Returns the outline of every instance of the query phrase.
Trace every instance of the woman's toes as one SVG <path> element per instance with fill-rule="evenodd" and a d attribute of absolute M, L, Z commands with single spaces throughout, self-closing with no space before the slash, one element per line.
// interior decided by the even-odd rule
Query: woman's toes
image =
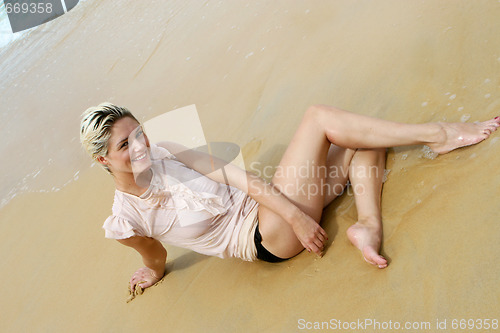
<path fill-rule="evenodd" d="M 379 267 L 380 268 L 386 267 L 387 265 L 387 260 L 377 253 L 373 248 L 369 247 L 365 247 L 363 251 L 364 260 L 371 264 Z"/>

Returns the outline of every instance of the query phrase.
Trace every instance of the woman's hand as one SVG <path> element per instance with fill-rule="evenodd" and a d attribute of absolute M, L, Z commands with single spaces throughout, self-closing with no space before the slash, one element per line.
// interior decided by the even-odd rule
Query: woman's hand
<path fill-rule="evenodd" d="M 144 289 L 151 286 L 161 280 L 162 276 L 158 276 L 153 270 L 147 267 L 142 267 L 135 272 L 130 280 L 130 289 L 133 294 L 137 285 Z"/>
<path fill-rule="evenodd" d="M 323 254 L 324 245 L 328 237 L 326 233 L 316 221 L 299 209 L 298 208 L 296 212 L 290 221 L 293 229 L 297 237 L 301 243 L 307 251 L 315 253 L 322 258 Z"/>

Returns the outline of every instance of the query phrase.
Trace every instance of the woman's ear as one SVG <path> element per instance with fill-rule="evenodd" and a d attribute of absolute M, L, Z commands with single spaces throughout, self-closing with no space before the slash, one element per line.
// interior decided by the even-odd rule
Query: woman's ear
<path fill-rule="evenodd" d="M 96 161 L 100 163 L 100 164 L 107 165 L 109 164 L 108 160 L 103 156 L 97 156 L 96 159 Z"/>

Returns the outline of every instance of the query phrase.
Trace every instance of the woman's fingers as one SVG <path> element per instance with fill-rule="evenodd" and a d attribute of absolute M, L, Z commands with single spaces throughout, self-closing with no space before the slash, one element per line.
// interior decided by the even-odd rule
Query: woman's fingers
<path fill-rule="evenodd" d="M 316 245 L 320 247 L 325 243 L 326 239 L 326 238 L 322 231 L 324 230 L 319 226 L 318 226 L 314 233 L 312 237 L 311 242 L 315 243 Z"/>
<path fill-rule="evenodd" d="M 137 283 L 136 282 L 136 287 L 139 286 L 143 289 L 147 288 L 148 286 L 146 281 L 142 280 L 140 281 Z"/>
<path fill-rule="evenodd" d="M 316 239 L 314 243 L 319 251 L 322 251 L 324 247 L 324 244 L 321 240 L 317 239 Z"/>
<path fill-rule="evenodd" d="M 323 239 L 325 243 L 327 239 L 328 241 L 328 236 L 326 232 L 323 228 L 320 227 L 320 232 L 321 234 L 324 238 Z"/>
<path fill-rule="evenodd" d="M 322 251 L 324 246 L 323 247 L 323 242 L 316 237 L 316 238 L 313 239 L 309 241 L 303 242 L 302 244 L 307 251 L 309 252 L 313 252 L 321 256 Z"/>
<path fill-rule="evenodd" d="M 139 281 L 140 281 L 142 280 L 136 277 L 135 277 L 131 280 L 130 285 L 131 283 L 131 290 L 134 291 Z"/>
<path fill-rule="evenodd" d="M 143 268 L 141 268 L 134 273 L 130 281 L 131 291 L 134 292 L 136 288 L 136 287 L 139 283 L 138 282 L 142 280 L 142 282 L 144 282 L 143 277 L 144 279 Z M 143 287 L 141 283 L 141 287 Z"/>
<path fill-rule="evenodd" d="M 318 231 L 315 236 L 317 236 L 312 240 L 312 244 L 309 245 L 311 250 L 321 257 L 323 256 L 323 253 L 324 245 L 327 239 L 326 233 L 322 228 L 318 226 L 319 227 Z"/>
<path fill-rule="evenodd" d="M 153 285 L 154 283 L 158 282 L 158 278 L 155 277 L 151 269 L 147 267 L 143 267 L 135 272 L 129 282 L 130 286 L 130 290 L 134 293 L 137 288 L 137 286 L 139 286 L 143 289 L 147 288 Z"/>
<path fill-rule="evenodd" d="M 321 248 L 317 246 L 317 245 L 313 243 L 312 247 L 311 245 L 310 247 L 312 252 L 316 253 L 319 256 L 321 256 L 321 252 L 322 252 Z"/>
<path fill-rule="evenodd" d="M 313 252 L 320 256 L 324 255 L 323 254 L 324 245 L 328 238 L 327 234 L 321 226 L 315 221 L 310 217 L 304 213 L 300 217 L 300 218 L 293 223 L 294 231 L 301 243 L 308 252 Z"/>
<path fill-rule="evenodd" d="M 318 235 L 317 233 L 316 240 L 315 244 L 316 243 L 318 246 L 323 246 L 326 241 L 326 239 L 320 232 Z M 319 242 L 322 244 L 320 245 L 318 244 L 317 242 Z"/>

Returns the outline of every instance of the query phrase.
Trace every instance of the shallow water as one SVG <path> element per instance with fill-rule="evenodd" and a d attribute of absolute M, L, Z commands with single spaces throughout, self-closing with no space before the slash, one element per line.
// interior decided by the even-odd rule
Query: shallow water
<path fill-rule="evenodd" d="M 0 133 L 2 133 L 3 142 L 0 152 L 3 156 L 11 156 L 3 159 L 0 176 L 0 209 L 17 195 L 28 192 L 45 192 L 58 191 L 77 178 L 82 165 L 89 166 L 82 158 L 78 159 L 78 150 L 73 148 L 78 139 L 78 131 L 72 133 L 63 129 L 68 127 L 65 122 L 70 121 L 64 109 L 54 107 L 67 92 L 57 84 L 62 78 L 57 72 L 63 58 L 49 55 L 52 48 L 62 40 L 67 33 L 68 26 L 61 26 L 58 21 L 66 18 L 60 17 L 54 21 L 20 32 L 12 33 L 3 4 L 0 8 L 0 54 L 3 60 L 0 64 L 1 77 L 0 86 L 3 93 L 0 117 Z M 71 14 L 74 22 L 75 16 L 82 15 L 87 5 L 86 0 L 82 0 Z M 51 99 L 52 105 L 46 108 L 40 108 L 40 99 Z"/>

